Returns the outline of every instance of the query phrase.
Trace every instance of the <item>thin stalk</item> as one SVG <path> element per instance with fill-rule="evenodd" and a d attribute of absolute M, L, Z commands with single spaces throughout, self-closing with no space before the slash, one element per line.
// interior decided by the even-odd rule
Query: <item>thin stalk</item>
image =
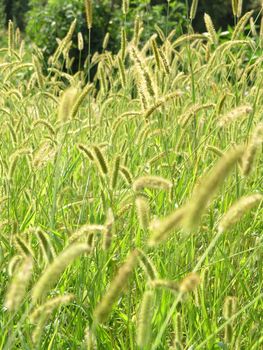
<path fill-rule="evenodd" d="M 163 335 L 168 325 L 174 314 L 178 304 L 182 299 L 183 293 L 179 292 L 168 313 L 164 321 L 161 326 L 151 350 L 153 350 L 157 349 L 160 344 L 162 340 Z M 201 257 L 193 270 L 193 272 L 197 272 L 198 271 L 210 252 L 215 246 L 219 239 L 221 238 L 222 234 L 221 232 L 218 232 L 210 243 L 206 250 Z"/>
<path fill-rule="evenodd" d="M 209 341 L 213 339 L 215 335 L 222 331 L 225 327 L 226 325 L 230 323 L 236 319 L 252 306 L 258 301 L 263 298 L 263 293 L 261 293 L 244 307 L 232 316 L 225 322 L 220 326 L 209 336 L 202 342 L 198 344 L 195 348 L 195 350 L 201 349 L 205 349 L 204 348 L 203 346 Z"/>

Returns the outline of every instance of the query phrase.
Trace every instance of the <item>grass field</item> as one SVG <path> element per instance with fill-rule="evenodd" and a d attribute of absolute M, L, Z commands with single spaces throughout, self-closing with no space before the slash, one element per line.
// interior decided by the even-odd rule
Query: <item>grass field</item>
<path fill-rule="evenodd" d="M 208 34 L 193 33 L 189 22 L 188 33 L 178 38 L 172 33 L 165 35 L 160 29 L 144 44 L 139 39 L 144 25 L 136 18 L 133 38 L 126 38 L 124 26 L 120 53 L 108 52 L 105 39 L 103 52 L 87 59 L 86 68 L 73 75 L 69 54 L 75 22 L 46 66 L 43 62 L 41 51 L 35 48 L 30 56 L 10 21 L 8 47 L 0 49 L 1 186 L 0 277 L 1 286 L 0 349 L 147 349 L 232 349 L 257 350 L 263 348 L 262 201 L 263 180 L 262 145 L 263 135 L 262 112 L 263 108 L 262 57 L 263 33 L 251 22 L 249 13 L 237 21 L 237 26 L 227 38 L 215 32 L 210 17 L 205 16 Z M 96 70 L 95 77 L 89 83 L 89 61 Z M 88 17 L 88 25 L 92 28 L 92 19 Z"/>

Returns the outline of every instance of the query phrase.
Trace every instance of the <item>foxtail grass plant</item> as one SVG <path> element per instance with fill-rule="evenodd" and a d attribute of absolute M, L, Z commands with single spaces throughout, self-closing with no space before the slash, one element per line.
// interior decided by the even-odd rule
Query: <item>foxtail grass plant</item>
<path fill-rule="evenodd" d="M 262 80 L 262 56 L 263 30 L 262 9 L 245 12 L 245 1 L 232 0 L 234 27 L 226 33 L 217 30 L 215 19 L 208 13 L 202 18 L 206 33 L 196 32 L 194 27 L 200 1 L 188 2 L 187 32 L 177 26 L 169 32 L 175 1 L 166 1 L 167 17 L 164 27 L 157 13 L 151 13 L 150 2 L 119 1 L 113 6 L 119 6 L 121 17 L 118 40 L 109 25 L 97 52 L 91 51 L 99 18 L 100 1 L 85 0 L 82 7 L 88 30 L 80 32 L 79 15 L 71 22 L 64 38 L 57 38 L 55 52 L 49 57 L 9 20 L 5 39 L 0 42 L 0 118 L 1 122 L 0 163 L 0 258 L 1 275 L 0 349 L 142 349 L 146 350 L 171 349 L 211 349 L 218 346 L 235 350 L 245 349 L 258 350 L 262 345 L 262 263 L 262 124 L 263 95 Z M 148 25 L 153 17 L 157 24 L 151 33 Z M 79 62 L 74 62 L 74 51 L 78 54 Z"/>

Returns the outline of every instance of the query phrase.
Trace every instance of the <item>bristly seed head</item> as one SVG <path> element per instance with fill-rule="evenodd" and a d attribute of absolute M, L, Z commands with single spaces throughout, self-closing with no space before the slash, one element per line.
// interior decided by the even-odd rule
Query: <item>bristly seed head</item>
<path fill-rule="evenodd" d="M 157 189 L 164 190 L 170 190 L 172 187 L 172 182 L 168 180 L 158 176 L 144 176 L 137 178 L 133 183 L 133 190 L 136 192 L 144 189 L 145 188 Z"/>

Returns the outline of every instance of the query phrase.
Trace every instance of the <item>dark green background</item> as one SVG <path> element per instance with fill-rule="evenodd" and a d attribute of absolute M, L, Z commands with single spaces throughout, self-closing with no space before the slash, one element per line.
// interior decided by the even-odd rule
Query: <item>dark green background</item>
<path fill-rule="evenodd" d="M 8 19 L 12 19 L 22 31 L 26 33 L 26 38 L 30 42 L 35 43 L 38 47 L 42 48 L 45 60 L 53 53 L 57 45 L 56 38 L 63 38 L 66 34 L 69 27 L 74 18 L 77 18 L 77 27 L 73 39 L 73 45 L 70 54 L 75 57 L 77 62 L 79 57 L 79 53 L 76 46 L 77 40 L 77 31 L 82 32 L 85 42 L 88 36 L 87 32 L 84 5 L 84 0 L 0 0 L 0 23 L 3 27 L 7 25 Z M 93 0 L 93 22 L 91 48 L 92 52 L 96 51 L 101 52 L 103 39 L 106 33 L 110 33 L 109 49 L 115 52 L 120 48 L 120 29 L 125 23 L 128 39 L 132 37 L 133 33 L 133 24 L 135 16 L 139 13 L 144 25 L 144 30 L 142 38 L 142 42 L 147 39 L 156 31 L 154 27 L 157 24 L 165 33 L 176 28 L 178 36 L 185 32 L 187 24 L 187 14 L 191 5 L 191 1 L 183 0 L 171 0 L 169 16 L 167 20 L 167 0 L 130 0 L 130 10 L 127 18 L 124 18 L 121 8 L 122 0 Z M 216 30 L 225 30 L 234 23 L 231 4 L 231 0 L 199 0 L 197 15 L 193 22 L 193 26 L 196 31 L 204 31 L 204 22 L 203 17 L 205 12 L 209 13 L 213 20 Z M 260 0 L 244 0 L 243 13 L 251 8 L 260 9 Z M 83 59 L 87 56 L 87 43 L 86 41 L 85 49 L 81 57 Z M 255 15 L 259 12 L 255 10 Z"/>

